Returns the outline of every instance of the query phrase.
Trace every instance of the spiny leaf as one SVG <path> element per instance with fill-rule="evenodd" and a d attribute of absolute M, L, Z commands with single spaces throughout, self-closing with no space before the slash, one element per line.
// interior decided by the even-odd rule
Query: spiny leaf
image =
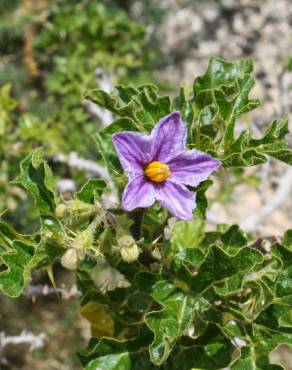
<path fill-rule="evenodd" d="M 89 179 L 83 186 L 76 194 L 75 196 L 80 200 L 86 203 L 93 204 L 96 197 L 100 197 L 102 193 L 106 186 L 106 184 L 104 180 L 100 179 Z"/>
<path fill-rule="evenodd" d="M 55 185 L 52 173 L 48 165 L 43 159 L 43 152 L 41 148 L 38 148 L 30 154 L 21 162 L 20 166 L 21 172 L 19 176 L 15 179 L 14 183 L 19 184 L 32 194 L 34 198 L 36 206 L 39 211 L 41 216 L 53 215 L 55 207 Z"/>
<path fill-rule="evenodd" d="M 157 93 L 157 87 L 153 85 L 143 85 L 137 88 L 132 87 L 116 86 L 111 95 L 101 90 L 94 90 L 86 94 L 85 98 L 94 102 L 102 107 L 106 108 L 121 117 L 131 118 L 143 132 L 149 130 L 157 123 L 159 119 L 170 113 L 170 101 L 169 97 L 159 97 Z"/>
<path fill-rule="evenodd" d="M 174 225 L 173 230 L 172 244 L 177 251 L 181 251 L 187 248 L 194 248 L 198 246 L 204 234 L 203 233 L 205 222 L 198 218 L 197 218 L 190 222 L 179 221 Z"/>
<path fill-rule="evenodd" d="M 229 339 L 224 336 L 216 326 L 211 325 L 208 329 L 202 336 L 197 339 L 193 340 L 186 338 L 178 342 L 176 348 L 170 356 L 167 362 L 167 369 L 172 370 L 185 370 L 196 369 L 213 370 L 227 368 L 233 358 L 235 352 L 235 348 Z"/>
<path fill-rule="evenodd" d="M 253 70 L 253 64 L 252 60 L 247 58 L 236 61 L 228 61 L 215 57 L 211 57 L 209 63 L 207 70 L 203 75 L 195 79 L 194 84 L 194 89 L 195 97 L 203 93 L 210 94 L 212 89 L 217 89 L 223 87 L 227 87 L 232 88 L 237 91 L 236 83 L 237 79 L 241 79 L 247 75 L 251 74 Z"/>
<path fill-rule="evenodd" d="M 249 345 L 242 348 L 241 351 L 241 356 L 231 367 L 232 370 L 239 370 L 243 369 L 243 366 L 247 366 L 244 368 L 250 368 L 258 370 L 264 370 L 269 369 L 274 370 L 282 369 L 282 367 L 275 365 L 270 364 L 269 358 L 269 354 L 280 344 L 292 344 L 292 335 L 288 333 L 282 333 L 275 331 L 271 331 L 267 328 L 255 325 L 253 325 L 252 330 L 248 332 L 247 338 L 249 341 Z"/>
<path fill-rule="evenodd" d="M 248 166 L 265 163 L 267 160 L 267 155 L 271 156 L 288 164 L 292 164 L 292 152 L 284 138 L 288 133 L 288 123 L 287 118 L 280 121 L 274 120 L 268 127 L 264 136 L 260 139 L 253 139 L 251 130 L 246 130 L 241 133 L 238 138 L 231 143 L 226 152 L 225 156 L 221 159 L 225 167 L 235 167 Z"/>
<path fill-rule="evenodd" d="M 97 359 L 92 361 L 86 366 L 85 370 L 130 370 L 132 369 L 131 365 L 131 361 L 129 355 L 129 353 L 125 352 L 124 353 L 107 355 L 106 356 L 102 356 Z"/>
<path fill-rule="evenodd" d="M 10 225 L 4 221 L 0 221 L 0 252 L 7 250 L 11 250 L 12 246 L 12 242 L 15 240 L 18 240 L 25 244 L 26 244 L 30 245 L 31 243 L 29 239 L 18 232 Z"/>
<path fill-rule="evenodd" d="M 249 271 L 258 263 L 262 262 L 262 257 L 260 253 L 250 248 L 246 247 L 241 249 L 235 257 L 231 257 L 226 254 L 219 248 L 216 246 L 212 246 L 207 257 L 201 266 L 196 276 L 192 277 L 190 281 L 193 290 L 198 293 L 215 283 L 235 275 Z"/>
<path fill-rule="evenodd" d="M 240 248 L 246 246 L 247 242 L 247 238 L 244 234 L 240 229 L 238 225 L 233 225 L 228 228 L 228 230 L 222 235 L 221 239 L 223 244 L 223 248 L 225 252 L 232 256 L 237 254 L 240 250 Z"/>
<path fill-rule="evenodd" d="M 176 340 L 182 336 L 194 316 L 194 311 L 197 306 L 197 301 L 192 297 L 186 295 L 182 292 L 166 281 L 160 280 L 152 286 L 150 294 L 155 300 L 163 306 L 162 310 L 148 313 L 145 317 L 145 321 L 150 330 L 154 332 L 154 339 L 149 349 L 150 357 L 152 362 L 157 365 L 161 364 L 167 359 L 175 344 Z M 136 278 L 136 283 L 141 284 L 145 276 L 150 287 L 151 276 L 148 274 L 139 274 Z M 155 278 L 154 274 L 151 278 Z"/>
<path fill-rule="evenodd" d="M 255 108 L 259 105 L 259 100 L 255 99 L 249 99 L 249 94 L 254 84 L 254 80 L 251 75 L 253 70 L 253 63 L 251 59 L 242 59 L 238 61 L 231 62 L 218 58 L 211 58 L 206 73 L 194 80 L 194 104 L 201 117 L 202 116 L 201 112 L 209 105 L 208 118 L 208 122 L 213 123 L 219 119 L 224 124 L 225 130 L 223 139 L 226 144 L 232 142 L 234 135 L 234 130 L 235 120 L 238 116 Z M 202 118 L 199 121 L 202 123 Z"/>
<path fill-rule="evenodd" d="M 13 250 L 0 255 L 0 261 L 5 265 L 7 269 L 0 273 L 0 288 L 8 295 L 12 297 L 17 297 L 22 293 L 23 289 L 27 287 L 30 281 L 31 277 L 31 272 L 34 268 L 43 258 L 43 254 L 38 251 L 39 247 L 35 248 L 19 241 L 14 241 L 12 244 Z"/>
<path fill-rule="evenodd" d="M 79 353 L 79 357 L 85 369 L 95 369 L 92 364 L 101 364 L 98 360 L 102 358 L 114 363 L 124 358 L 125 363 L 121 362 L 122 365 L 130 366 L 129 369 L 134 370 L 156 370 L 160 369 L 151 363 L 147 356 L 146 349 L 151 340 L 150 332 L 144 327 L 142 327 L 139 336 L 129 340 L 117 340 L 106 338 L 102 338 L 99 340 L 92 338 L 87 348 Z M 113 369 L 120 370 L 124 370 L 123 366 L 116 369 L 114 366 Z M 120 354 L 120 357 L 116 356 Z M 124 368 L 128 370 L 128 367 Z"/>

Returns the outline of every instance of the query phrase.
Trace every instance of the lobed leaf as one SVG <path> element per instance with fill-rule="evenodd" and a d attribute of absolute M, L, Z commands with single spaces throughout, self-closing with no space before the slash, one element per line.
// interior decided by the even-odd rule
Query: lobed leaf
<path fill-rule="evenodd" d="M 56 192 L 54 180 L 52 173 L 48 165 L 43 159 L 43 152 L 41 148 L 38 148 L 30 154 L 21 162 L 20 167 L 20 174 L 14 181 L 14 183 L 19 184 L 33 195 L 37 209 L 38 209 L 41 217 L 50 216 L 54 214 L 56 196 Z"/>
<path fill-rule="evenodd" d="M 3 292 L 11 297 L 18 297 L 22 293 L 23 289 L 27 287 L 30 281 L 31 277 L 31 272 L 38 264 L 43 258 L 43 254 L 39 251 L 39 247 L 35 248 L 33 247 L 16 240 L 12 244 L 12 250 L 8 252 L 4 253 L 0 255 L 0 260 L 5 266 L 5 270 L 2 272 L 0 272 L 0 288 Z"/>
<path fill-rule="evenodd" d="M 89 179 L 83 186 L 75 195 L 76 198 L 83 202 L 87 203 L 92 204 L 97 197 L 99 198 L 101 195 L 106 186 L 106 184 L 104 180 L 100 179 Z"/>
<path fill-rule="evenodd" d="M 148 131 L 163 117 L 170 113 L 170 101 L 169 97 L 159 97 L 157 93 L 157 87 L 153 85 L 143 85 L 137 88 L 131 87 L 125 87 L 120 85 L 115 87 L 111 94 L 105 92 L 101 90 L 94 90 L 86 94 L 85 98 L 109 110 L 118 116 L 132 119 L 138 127 L 140 131 Z"/>

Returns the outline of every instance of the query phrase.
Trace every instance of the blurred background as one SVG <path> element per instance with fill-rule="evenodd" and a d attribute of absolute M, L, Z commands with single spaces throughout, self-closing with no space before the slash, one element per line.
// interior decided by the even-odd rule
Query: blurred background
<path fill-rule="evenodd" d="M 22 232 L 31 232 L 38 227 L 32 201 L 23 190 L 9 183 L 17 175 L 20 161 L 34 148 L 43 146 L 57 180 L 59 191 L 64 194 L 74 191 L 89 177 L 107 177 L 91 135 L 111 122 L 113 115 L 82 99 L 83 92 L 99 87 L 109 92 L 115 84 L 130 84 L 136 86 L 147 82 L 157 84 L 163 94 L 175 95 L 182 83 L 192 85 L 193 79 L 205 71 L 210 56 L 218 56 L 228 59 L 250 57 L 254 59 L 256 83 L 253 95 L 263 100 L 260 108 L 240 120 L 238 130 L 251 127 L 256 135 L 260 135 L 273 118 L 292 114 L 292 0 L 286 0 L 159 0 L 0 0 L 0 215 Z M 78 296 L 72 276 L 56 265 L 54 273 L 60 292 L 58 297 L 50 291 L 48 278 L 44 275 L 36 276 L 30 289 L 18 300 L 9 299 L 0 294 L 0 369 L 74 370 L 80 367 L 75 351 L 85 345 L 90 335 L 88 322 L 79 314 Z M 245 230 L 261 237 L 279 236 L 292 225 L 292 171 L 285 164 L 271 160 L 267 163 L 242 173 L 239 169 L 226 174 L 217 180 L 207 225 L 211 230 L 218 223 L 239 223 Z M 291 351 L 283 347 L 272 355 L 288 369 L 292 369 Z"/>

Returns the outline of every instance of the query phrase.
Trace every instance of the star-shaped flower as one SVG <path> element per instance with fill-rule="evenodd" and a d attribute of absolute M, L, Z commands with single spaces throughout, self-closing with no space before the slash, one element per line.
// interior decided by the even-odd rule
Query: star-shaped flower
<path fill-rule="evenodd" d="M 188 190 L 185 185 L 197 186 L 201 182 L 207 179 L 210 174 L 221 166 L 221 162 L 208 154 L 194 149 L 189 151 L 185 149 L 187 134 L 187 129 L 182 120 L 179 112 L 173 112 L 160 120 L 149 135 L 130 131 L 121 132 L 113 135 L 113 143 L 123 168 L 128 175 L 129 181 L 123 193 L 122 205 L 127 212 L 139 207 L 148 208 L 157 200 L 163 206 L 168 209 L 170 213 L 180 219 L 193 220 L 193 211 L 196 206 L 195 198 L 196 194 L 192 191 Z"/>

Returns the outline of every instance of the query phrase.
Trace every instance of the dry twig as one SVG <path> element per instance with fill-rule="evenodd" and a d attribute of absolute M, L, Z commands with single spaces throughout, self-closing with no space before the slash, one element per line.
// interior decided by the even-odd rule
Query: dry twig
<path fill-rule="evenodd" d="M 28 349 L 30 352 L 36 349 L 41 348 L 43 347 L 47 336 L 44 332 L 38 335 L 36 335 L 30 332 L 24 330 L 19 334 L 21 335 L 13 336 L 9 336 L 4 333 L 5 332 L 0 332 L 0 364 L 6 364 L 5 353 L 7 351 L 10 346 L 17 346 L 21 345 L 28 346 Z"/>
<path fill-rule="evenodd" d="M 25 295 L 28 297 L 44 296 L 55 295 L 59 296 L 64 299 L 79 298 L 81 297 L 81 291 L 80 293 L 75 285 L 73 286 L 69 289 L 64 287 L 60 288 L 57 288 L 51 287 L 47 285 L 37 285 L 35 286 L 29 286 L 25 292 Z"/>

